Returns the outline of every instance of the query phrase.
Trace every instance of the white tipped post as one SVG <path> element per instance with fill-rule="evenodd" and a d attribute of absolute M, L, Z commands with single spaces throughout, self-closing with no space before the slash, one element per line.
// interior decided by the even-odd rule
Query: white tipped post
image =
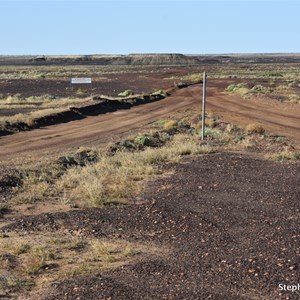
<path fill-rule="evenodd" d="M 201 139 L 204 140 L 205 134 L 205 113 L 206 97 L 206 72 L 204 72 L 203 75 L 203 91 L 202 108 L 202 134 Z"/>

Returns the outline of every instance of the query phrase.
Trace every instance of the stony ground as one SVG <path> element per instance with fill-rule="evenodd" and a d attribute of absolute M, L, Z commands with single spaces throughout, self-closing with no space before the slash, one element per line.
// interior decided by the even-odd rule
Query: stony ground
<path fill-rule="evenodd" d="M 300 167 L 299 163 L 281 163 L 264 160 L 251 156 L 234 153 L 215 153 L 187 159 L 182 164 L 169 164 L 163 168 L 176 172 L 170 176 L 151 183 L 144 195 L 142 203 L 118 208 L 80 210 L 70 212 L 38 215 L 20 219 L 1 229 L 8 234 L 13 231 L 25 234 L 36 232 L 54 232 L 59 231 L 86 236 L 114 238 L 146 243 L 169 250 L 168 254 L 146 258 L 100 274 L 79 277 L 55 283 L 39 297 L 46 300 L 69 299 L 223 299 L 299 299 L 299 294 L 288 292 L 279 293 L 278 284 L 297 284 L 300 280 L 299 266 L 300 262 L 299 235 L 299 199 L 300 194 L 299 175 Z"/>

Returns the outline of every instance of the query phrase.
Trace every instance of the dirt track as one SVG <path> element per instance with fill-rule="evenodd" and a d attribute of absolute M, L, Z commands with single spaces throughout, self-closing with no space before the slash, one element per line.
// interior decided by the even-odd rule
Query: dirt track
<path fill-rule="evenodd" d="M 0 138 L 0 154 L 1 160 L 6 160 L 21 155 L 35 154 L 47 152 L 70 150 L 79 146 L 89 145 L 97 145 L 105 143 L 121 135 L 128 133 L 130 130 L 137 129 L 150 122 L 164 118 L 177 112 L 189 109 L 201 109 L 201 102 L 202 86 L 198 85 L 194 85 L 185 89 L 177 90 L 169 97 L 161 101 L 140 106 L 128 110 L 124 110 L 99 116 L 91 117 L 85 119 L 20 133 L 5 137 Z M 300 109 L 299 105 L 294 105 L 286 104 L 265 99 L 245 100 L 238 96 L 234 95 L 230 95 L 222 93 L 224 83 L 218 80 L 209 82 L 208 95 L 208 103 L 207 107 L 216 113 L 223 116 L 228 121 L 236 122 L 245 125 L 255 122 L 261 123 L 266 129 L 275 134 L 281 135 L 285 135 L 292 138 L 299 143 L 300 141 Z"/>

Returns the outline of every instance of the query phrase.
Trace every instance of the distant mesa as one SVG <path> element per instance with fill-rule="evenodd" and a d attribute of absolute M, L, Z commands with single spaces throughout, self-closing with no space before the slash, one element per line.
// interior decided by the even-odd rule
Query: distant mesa
<path fill-rule="evenodd" d="M 146 65 L 183 66 L 209 64 L 242 63 L 300 63 L 300 54 L 222 54 L 209 54 L 205 55 L 193 54 L 188 55 L 177 53 L 162 53 L 164 54 L 151 53 L 141 54 L 115 55 L 104 54 L 84 55 L 61 55 L 17 56 L 0 56 L 0 65 L 72 65 L 121 65 L 141 65 L 148 66 Z"/>

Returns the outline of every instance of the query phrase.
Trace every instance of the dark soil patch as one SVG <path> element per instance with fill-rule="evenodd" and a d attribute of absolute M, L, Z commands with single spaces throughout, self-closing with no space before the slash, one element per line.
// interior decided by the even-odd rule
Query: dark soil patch
<path fill-rule="evenodd" d="M 170 87 L 170 81 L 161 79 L 164 78 L 174 76 L 181 76 L 185 75 L 189 72 L 189 68 L 185 67 L 158 67 L 143 67 L 123 70 L 117 67 L 109 71 L 114 71 L 113 74 L 106 74 L 105 69 L 103 76 L 107 79 L 99 80 L 98 77 L 100 76 L 92 73 L 84 75 L 87 77 L 91 77 L 93 81 L 92 86 L 88 85 L 76 85 L 70 86 L 70 78 L 63 78 L 51 79 L 43 78 L 34 80 L 32 79 L 22 79 L 0 80 L 0 93 L 7 96 L 12 95 L 19 94 L 23 97 L 40 96 L 47 94 L 57 97 L 86 97 L 92 95 L 99 94 L 111 96 L 116 96 L 121 92 L 128 89 L 132 89 L 136 93 L 150 93 L 160 89 L 165 89 Z M 77 73 L 70 77 L 78 77 Z M 78 89 L 81 89 L 82 93 L 78 93 Z"/>
<path fill-rule="evenodd" d="M 49 299 L 234 299 L 300 299 L 298 294 L 286 293 L 287 298 L 279 295 L 278 284 L 296 284 L 300 281 L 299 264 L 299 178 L 300 164 L 282 164 L 234 154 L 220 153 L 191 158 L 182 164 L 171 164 L 166 167 L 175 170 L 175 175 L 152 183 L 145 195 L 144 204 L 109 209 L 92 209 L 62 213 L 46 214 L 33 217 L 25 217 L 2 229 L 6 231 L 15 230 L 28 233 L 62 230 L 87 236 L 117 238 L 121 238 L 132 241 L 150 241 L 172 249 L 170 256 L 158 259 L 150 259 L 113 270 L 97 276 L 84 276 L 61 282 L 53 287 L 52 295 L 44 298 Z"/>

